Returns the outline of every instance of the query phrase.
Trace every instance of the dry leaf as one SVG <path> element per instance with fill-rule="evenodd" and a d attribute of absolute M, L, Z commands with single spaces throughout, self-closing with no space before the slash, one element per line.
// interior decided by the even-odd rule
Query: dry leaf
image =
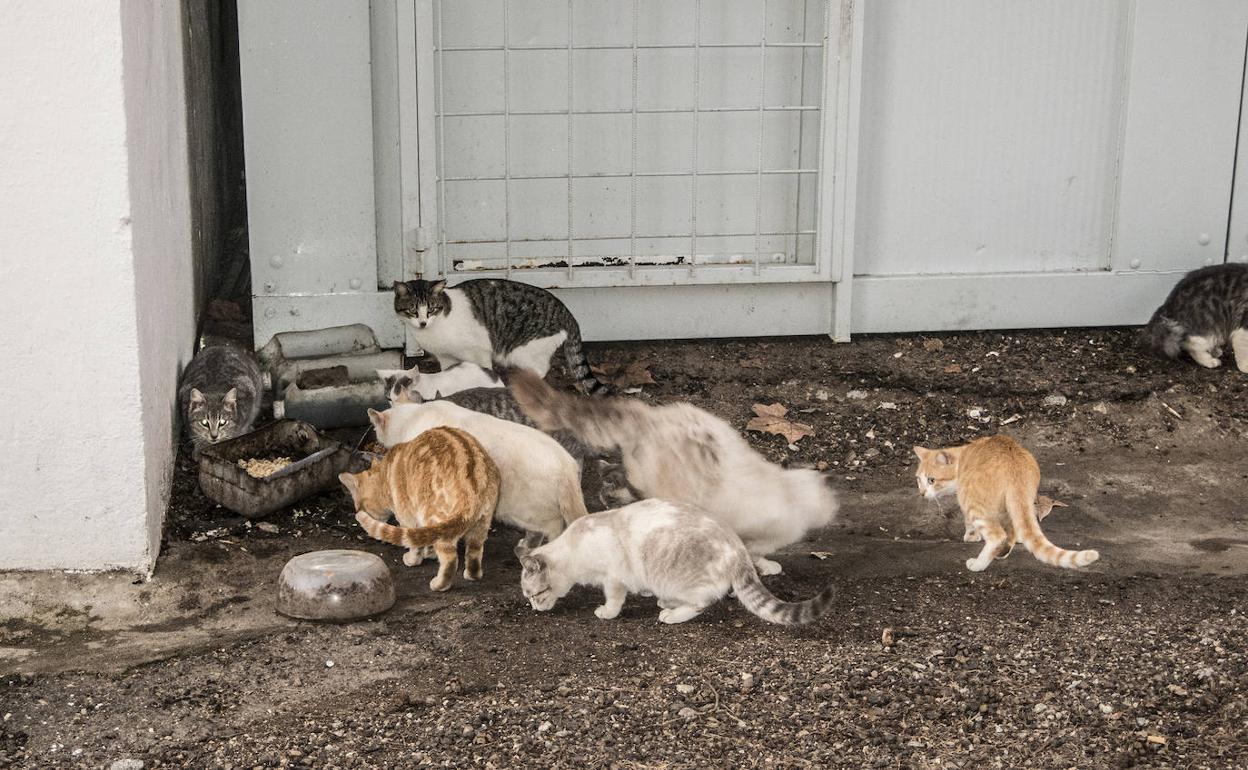
<path fill-rule="evenodd" d="M 626 365 L 617 363 L 604 363 L 599 366 L 591 366 L 591 370 L 599 379 L 605 383 L 621 389 L 656 383 L 648 369 L 649 364 L 642 361 L 636 361 Z"/>
<path fill-rule="evenodd" d="M 944 345 L 943 340 L 932 338 L 924 341 L 923 346 L 924 349 L 929 352 L 937 352 L 944 349 Z"/>
<path fill-rule="evenodd" d="M 765 368 L 764 362 L 758 358 L 744 358 L 739 360 L 739 367 L 751 369 L 761 369 Z"/>
<path fill-rule="evenodd" d="M 962 373 L 962 367 L 956 363 L 946 365 L 943 369 L 944 373 Z"/>
<path fill-rule="evenodd" d="M 769 433 L 783 436 L 791 444 L 796 444 L 802 437 L 815 435 L 812 426 L 790 421 L 784 417 L 788 412 L 787 408 L 778 403 L 770 405 L 756 404 L 751 407 L 757 417 L 752 418 L 746 426 L 746 430 Z"/>
<path fill-rule="evenodd" d="M 809 553 L 812 557 L 822 561 L 830 558 L 833 554 L 830 552 L 817 551 Z"/>

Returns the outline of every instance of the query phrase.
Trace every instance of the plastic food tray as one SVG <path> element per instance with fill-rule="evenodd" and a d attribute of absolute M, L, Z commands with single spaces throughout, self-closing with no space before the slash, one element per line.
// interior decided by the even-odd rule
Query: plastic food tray
<path fill-rule="evenodd" d="M 337 475 L 348 468 L 351 451 L 305 422 L 294 420 L 281 420 L 248 434 L 205 448 L 199 460 L 199 485 L 204 494 L 221 505 L 248 518 L 260 517 L 336 485 Z M 289 456 L 296 462 L 266 477 L 254 478 L 238 465 L 238 460 L 273 455 Z"/>

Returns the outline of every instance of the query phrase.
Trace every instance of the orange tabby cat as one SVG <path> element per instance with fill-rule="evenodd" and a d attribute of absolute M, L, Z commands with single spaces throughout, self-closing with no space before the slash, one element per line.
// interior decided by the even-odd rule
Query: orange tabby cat
<path fill-rule="evenodd" d="M 396 445 L 366 471 L 357 474 L 341 473 L 339 479 L 352 495 L 359 523 L 371 537 L 410 548 L 403 558 L 405 565 L 414 566 L 422 561 L 422 551 L 432 545 L 441 567 L 429 586 L 434 592 L 450 589 L 457 565 L 457 544 L 462 537 L 465 541 L 465 580 L 476 580 L 482 576 L 482 553 L 499 495 L 499 473 L 496 465 L 476 439 L 460 429 L 439 426 L 419 434 L 415 439 Z M 385 524 L 392 510 L 401 526 Z"/>
<path fill-rule="evenodd" d="M 1096 550 L 1071 551 L 1059 548 L 1050 542 L 1039 527 L 1039 519 L 1053 507 L 1053 501 L 1042 498 L 1043 511 L 1038 511 L 1035 503 L 1040 477 L 1039 465 L 1029 451 L 1008 436 L 994 436 L 977 439 L 963 446 L 940 449 L 913 448 L 920 461 L 916 475 L 921 494 L 931 500 L 955 492 L 966 524 L 965 542 L 985 541 L 980 554 L 966 563 L 968 570 L 984 571 L 994 559 L 1007 556 L 1015 542 L 1020 542 L 1039 560 L 1050 565 L 1069 568 L 1086 566 L 1100 558 Z"/>

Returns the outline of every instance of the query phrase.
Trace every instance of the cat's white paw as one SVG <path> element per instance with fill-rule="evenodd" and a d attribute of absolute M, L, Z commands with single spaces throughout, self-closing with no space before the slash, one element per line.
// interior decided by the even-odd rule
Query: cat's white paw
<path fill-rule="evenodd" d="M 1209 357 L 1203 359 L 1197 360 L 1197 363 L 1203 367 L 1212 369 L 1220 367 L 1222 363 L 1221 359 Z"/>
<path fill-rule="evenodd" d="M 781 574 L 783 570 L 782 565 L 775 561 L 761 557 L 756 559 L 754 563 L 759 574 L 763 576 L 768 576 Z"/>
<path fill-rule="evenodd" d="M 963 541 L 969 543 L 982 541 L 983 537 L 978 531 L 973 530 L 964 532 Z"/>
<path fill-rule="evenodd" d="M 660 621 L 666 624 L 676 624 L 684 622 L 690 619 L 696 615 L 697 611 L 687 607 L 679 607 L 671 609 L 665 609 L 660 612 L 658 617 Z"/>
<path fill-rule="evenodd" d="M 982 563 L 976 558 L 971 558 L 965 562 L 967 569 L 973 572 L 982 572 L 987 568 L 988 564 Z"/>
<path fill-rule="evenodd" d="M 424 557 L 420 553 L 413 551 L 408 551 L 402 556 L 403 563 L 407 566 L 412 567 L 417 566 L 422 563 Z"/>
<path fill-rule="evenodd" d="M 601 605 L 594 610 L 594 614 L 599 618 L 605 620 L 615 619 L 619 614 L 621 608 L 613 608 L 606 605 Z"/>

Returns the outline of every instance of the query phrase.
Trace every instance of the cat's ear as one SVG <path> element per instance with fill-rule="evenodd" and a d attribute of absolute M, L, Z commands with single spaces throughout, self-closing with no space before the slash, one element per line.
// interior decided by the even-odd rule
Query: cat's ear
<path fill-rule="evenodd" d="M 430 291 L 435 294 L 444 292 L 446 285 L 446 279 L 441 279 L 430 283 Z"/>
<path fill-rule="evenodd" d="M 359 484 L 357 477 L 353 474 L 343 472 L 339 474 L 338 479 L 342 484 L 353 496 L 358 492 Z"/>
<path fill-rule="evenodd" d="M 231 388 L 224 396 L 222 400 L 222 405 L 227 408 L 234 409 L 237 403 L 237 388 Z"/>
<path fill-rule="evenodd" d="M 435 391 L 434 400 L 440 399 L 444 397 L 443 396 L 440 391 Z"/>
<path fill-rule="evenodd" d="M 949 452 L 942 450 L 936 453 L 935 462 L 939 465 L 948 465 L 953 463 L 953 457 Z"/>
<path fill-rule="evenodd" d="M 546 562 L 541 556 L 525 555 L 520 558 L 521 563 L 524 570 L 535 573 L 539 573 L 544 571 L 546 567 Z"/>
<path fill-rule="evenodd" d="M 374 427 L 374 429 L 379 431 L 385 428 L 388 417 L 387 412 L 380 412 L 374 409 L 370 408 L 367 411 L 370 422 Z"/>
<path fill-rule="evenodd" d="M 927 448 L 915 445 L 913 448 L 914 453 L 920 460 L 924 460 L 930 455 L 931 451 Z"/>
<path fill-rule="evenodd" d="M 191 388 L 189 396 L 189 406 L 193 408 L 199 407 L 203 405 L 205 401 L 203 393 L 196 388 Z"/>
<path fill-rule="evenodd" d="M 406 297 L 410 295 L 410 287 L 405 282 L 399 281 L 394 281 L 392 287 L 396 297 Z"/>

